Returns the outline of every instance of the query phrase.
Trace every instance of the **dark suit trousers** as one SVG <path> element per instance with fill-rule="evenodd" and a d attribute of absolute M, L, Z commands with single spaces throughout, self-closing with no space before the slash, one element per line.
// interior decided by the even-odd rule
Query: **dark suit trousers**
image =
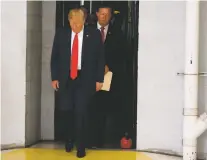
<path fill-rule="evenodd" d="M 123 130 L 122 132 L 123 125 L 122 120 L 125 118 L 120 114 L 122 113 L 122 109 L 121 105 L 122 102 L 120 96 L 106 91 L 100 91 L 96 93 L 91 102 L 90 109 L 90 145 L 94 145 L 100 147 L 101 147 L 106 143 L 119 143 L 120 140 L 123 135 Z"/>
<path fill-rule="evenodd" d="M 90 108 L 90 145 L 93 146 L 102 147 L 103 144 L 105 140 L 105 132 L 106 120 L 108 111 L 106 107 L 108 107 L 108 100 L 109 96 L 107 92 L 105 91 L 100 91 L 96 93 L 91 101 Z"/>
<path fill-rule="evenodd" d="M 66 120 L 65 124 L 66 130 L 66 141 L 69 140 L 76 141 L 77 148 L 85 148 L 86 146 L 87 126 L 88 126 L 87 121 L 88 123 L 87 116 L 87 107 L 86 109 L 89 100 L 88 97 L 83 90 L 81 84 L 81 76 L 78 76 L 75 80 L 73 80 L 69 78 L 65 86 L 61 86 L 61 82 L 60 85 L 60 91 L 59 95 L 60 97 L 59 102 L 60 100 L 60 105 L 65 105 L 60 108 L 63 108 L 63 112 L 65 112 L 64 117 L 65 115 L 64 119 Z M 79 74 L 80 75 L 80 71 Z"/>

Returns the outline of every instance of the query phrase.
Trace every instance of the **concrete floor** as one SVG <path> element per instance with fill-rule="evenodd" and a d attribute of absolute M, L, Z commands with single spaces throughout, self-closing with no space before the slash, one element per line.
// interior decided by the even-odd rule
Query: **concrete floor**
<path fill-rule="evenodd" d="M 40 143 L 36 145 L 35 145 L 30 148 L 4 151 L 1 153 L 2 160 L 47 160 L 45 159 L 54 160 L 76 160 L 76 151 L 74 151 L 70 153 L 66 153 L 64 150 L 64 146 L 63 144 L 53 143 Z M 89 160 L 182 160 L 182 158 L 180 157 L 176 157 L 157 154 L 132 151 L 111 150 L 87 150 L 87 156 L 82 159 Z"/>

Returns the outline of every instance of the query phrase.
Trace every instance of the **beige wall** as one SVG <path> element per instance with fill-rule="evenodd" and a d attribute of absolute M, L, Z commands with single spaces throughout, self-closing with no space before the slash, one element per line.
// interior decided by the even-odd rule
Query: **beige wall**
<path fill-rule="evenodd" d="M 1 143 L 2 147 L 24 146 L 25 142 L 25 101 L 26 87 L 25 83 L 26 77 L 26 72 L 25 68 L 26 64 L 26 24 L 27 20 L 26 18 L 27 10 L 27 6 L 25 1 L 18 2 L 2 1 L 1 4 L 1 73 L 1 134 Z"/>

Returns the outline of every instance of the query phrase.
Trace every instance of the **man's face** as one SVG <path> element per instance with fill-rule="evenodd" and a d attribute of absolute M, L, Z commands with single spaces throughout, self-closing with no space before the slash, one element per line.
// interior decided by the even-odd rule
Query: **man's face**
<path fill-rule="evenodd" d="M 109 8 L 100 8 L 98 12 L 96 13 L 98 20 L 98 21 L 101 26 L 105 26 L 108 25 L 111 18 L 111 9 Z"/>
<path fill-rule="evenodd" d="M 72 30 L 74 31 L 72 32 L 78 33 L 83 29 L 84 23 L 84 17 L 78 15 L 76 16 L 72 16 L 69 20 L 70 25 Z"/>

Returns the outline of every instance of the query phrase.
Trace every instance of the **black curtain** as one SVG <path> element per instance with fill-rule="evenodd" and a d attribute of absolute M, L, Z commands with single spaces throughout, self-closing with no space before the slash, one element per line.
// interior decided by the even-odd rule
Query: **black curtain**
<path fill-rule="evenodd" d="M 128 49 L 128 53 L 126 57 L 127 58 L 126 65 L 127 74 L 131 76 L 126 76 L 127 78 L 126 82 L 128 87 L 126 89 L 125 93 L 127 93 L 127 98 L 126 105 L 132 106 L 132 109 L 130 109 L 128 115 L 132 115 L 129 123 L 130 127 L 129 130 L 131 137 L 132 135 L 133 142 L 137 141 L 136 140 L 136 135 L 137 115 L 137 79 L 138 63 L 137 65 L 138 59 L 138 32 L 139 12 L 139 2 L 137 1 L 129 1 L 128 4 L 128 17 L 126 18 L 125 25 L 125 30 L 127 41 Z M 133 143 L 133 147 L 136 147 L 136 144 L 137 143 Z"/>

